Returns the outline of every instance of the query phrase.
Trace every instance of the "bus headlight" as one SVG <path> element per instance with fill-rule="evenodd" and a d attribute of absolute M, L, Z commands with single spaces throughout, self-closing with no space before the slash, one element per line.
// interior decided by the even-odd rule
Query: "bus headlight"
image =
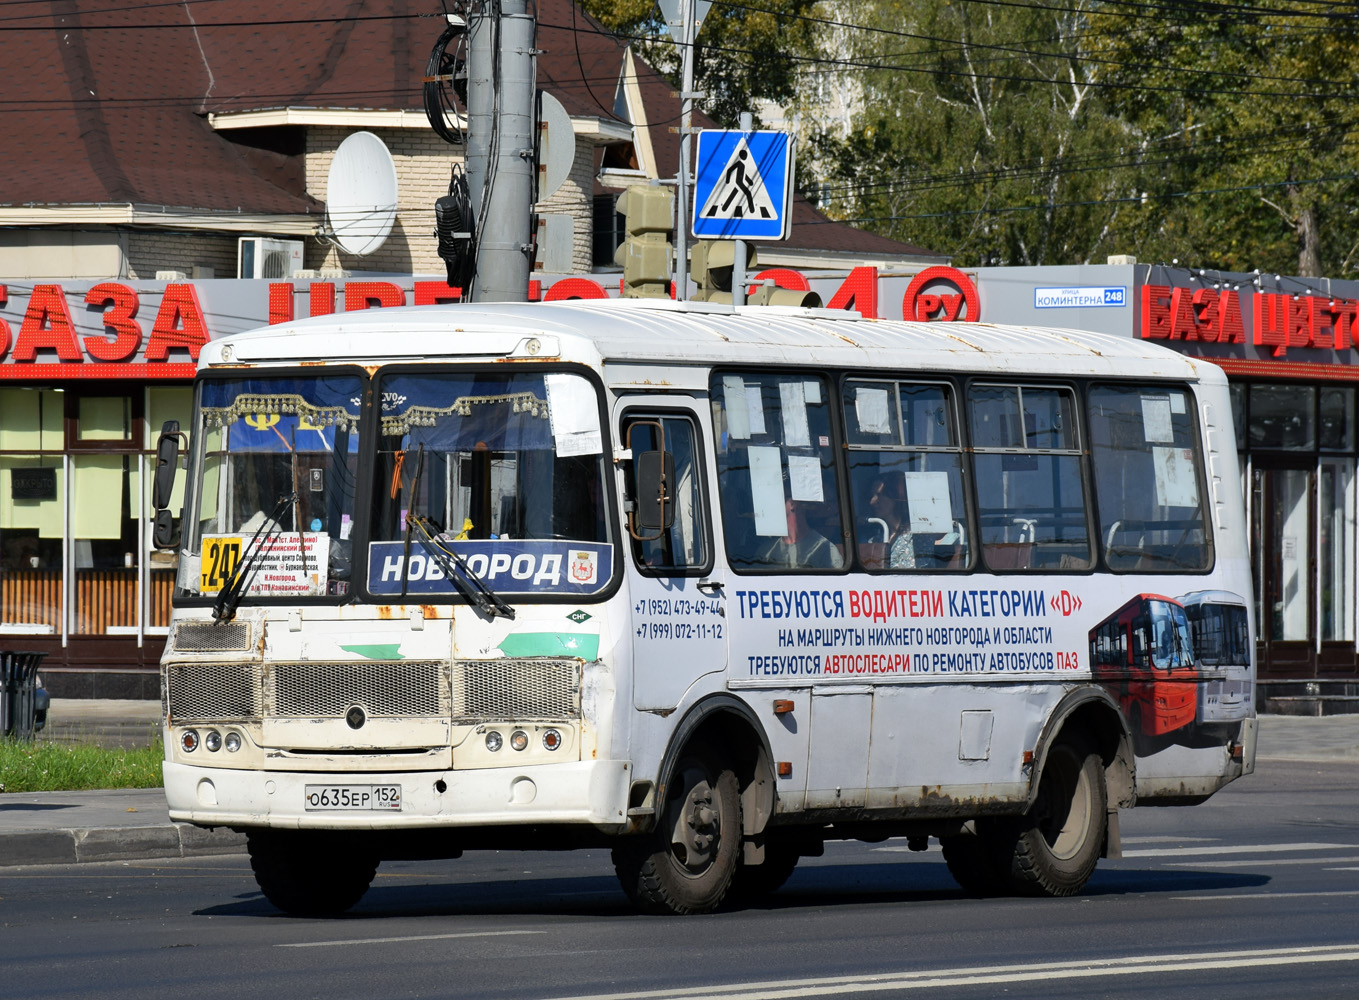
<path fill-rule="evenodd" d="M 236 732 L 228 732 L 225 738 L 224 743 L 226 750 L 230 753 L 234 753 L 239 751 L 242 745 L 242 739 L 240 734 Z"/>
<path fill-rule="evenodd" d="M 514 750 L 519 751 L 525 750 L 528 744 L 528 737 L 526 732 L 522 730 L 515 730 L 512 734 L 510 740 L 511 745 Z"/>
<path fill-rule="evenodd" d="M 560 731 L 554 728 L 549 728 L 544 731 L 542 737 L 543 746 L 549 751 L 557 751 L 561 746 L 563 741 Z"/>
<path fill-rule="evenodd" d="M 493 753 L 499 751 L 503 745 L 503 736 L 497 731 L 492 730 L 487 733 L 485 739 L 485 745 L 487 750 Z"/>
<path fill-rule="evenodd" d="M 211 752 L 216 752 L 222 747 L 222 738 L 220 733 L 215 730 L 209 730 L 205 736 L 203 741 L 207 750 Z"/>
<path fill-rule="evenodd" d="M 190 753 L 197 749 L 199 742 L 199 737 L 196 730 L 190 729 L 184 731 L 181 735 L 180 740 L 182 749 L 186 752 Z"/>

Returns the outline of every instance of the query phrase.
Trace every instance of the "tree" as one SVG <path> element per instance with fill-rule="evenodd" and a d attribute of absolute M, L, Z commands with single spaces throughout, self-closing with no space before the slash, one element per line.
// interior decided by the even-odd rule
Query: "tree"
<path fill-rule="evenodd" d="M 714 2 L 702 23 L 695 45 L 695 87 L 707 95 L 698 105 L 710 117 L 725 127 L 735 127 L 742 112 L 751 112 L 759 122 L 758 105 L 762 100 L 784 105 L 796 98 L 801 54 L 812 50 L 817 24 L 803 17 L 816 6 L 816 0 L 746 0 L 732 3 Z M 678 87 L 681 78 L 679 54 L 654 2 L 647 0 L 584 0 L 581 7 L 612 31 L 629 41 L 640 55 Z"/>
<path fill-rule="evenodd" d="M 1118 86 L 1118 109 L 1149 151 L 1142 171 L 1154 210 L 1143 233 L 1147 252 L 1229 270 L 1263 269 L 1310 276 L 1355 274 L 1359 249 L 1351 208 L 1359 191 L 1355 178 L 1353 75 L 1341 70 L 1359 58 L 1359 37 L 1352 14 L 1337 15 L 1336 5 L 1265 1 L 1244 10 L 1234 6 L 1215 19 L 1148 20 L 1125 32 L 1109 32 L 1094 40 L 1090 51 L 1113 66 L 1109 79 Z"/>
<path fill-rule="evenodd" d="M 858 69 L 864 90 L 863 107 L 847 140 L 821 135 L 819 163 L 836 162 L 831 209 L 883 234 L 948 252 L 963 264 L 1044 264 L 1088 261 L 1116 251 L 1114 229 L 1132 191 L 1131 173 L 1107 155 L 1127 140 L 1127 127 L 1109 112 L 1093 66 L 1080 58 L 1078 40 L 1087 27 L 1086 3 L 1060 7 L 878 0 L 853 8 L 854 23 L 887 31 L 847 31 L 848 64 Z"/>
<path fill-rule="evenodd" d="M 987 3 L 980 0 L 875 0 L 851 8 L 842 65 L 849 81 L 863 84 L 863 101 L 847 138 L 824 131 L 816 140 L 827 210 L 878 231 L 953 254 L 961 264 L 1060 264 L 1102 260 L 1110 252 L 1206 268 L 1346 275 L 1359 271 L 1359 238 L 1350 206 L 1356 203 L 1353 82 L 1341 68 L 1359 62 L 1359 34 L 1354 17 L 1331 4 L 1268 1 L 1246 6 L 1143 5 L 1085 0 L 1058 6 Z"/>

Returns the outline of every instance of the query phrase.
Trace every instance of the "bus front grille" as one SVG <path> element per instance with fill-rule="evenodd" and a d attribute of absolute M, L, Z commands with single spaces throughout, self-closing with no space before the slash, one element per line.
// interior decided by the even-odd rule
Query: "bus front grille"
<path fill-rule="evenodd" d="M 221 652 L 249 650 L 251 641 L 251 625 L 247 622 L 233 622 L 225 623 L 198 621 L 186 621 L 175 624 L 172 639 L 172 649 L 181 652 Z"/>
<path fill-rule="evenodd" d="M 452 679 L 452 722 L 457 723 L 476 723 L 489 720 L 519 721 L 576 719 L 580 717 L 580 662 L 576 660 L 543 660 L 508 658 L 482 661 L 458 661 L 454 663 Z"/>
<path fill-rule="evenodd" d="M 273 688 L 272 715 L 282 718 L 315 718 L 342 717 L 350 706 L 361 705 L 373 717 L 445 717 L 447 713 L 445 666 L 432 660 L 364 663 L 282 663 L 272 667 Z"/>
<path fill-rule="evenodd" d="M 166 695 L 169 714 L 175 721 L 199 721 L 256 718 L 260 715 L 256 666 L 250 664 L 187 664 L 169 666 L 166 671 Z"/>

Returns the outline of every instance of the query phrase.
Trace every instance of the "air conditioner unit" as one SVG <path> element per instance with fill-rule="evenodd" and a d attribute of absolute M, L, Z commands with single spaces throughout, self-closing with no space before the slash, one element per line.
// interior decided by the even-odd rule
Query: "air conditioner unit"
<path fill-rule="evenodd" d="M 273 239 L 258 237 L 243 237 L 238 240 L 238 278 L 273 279 L 287 279 L 303 267 L 303 241 Z"/>

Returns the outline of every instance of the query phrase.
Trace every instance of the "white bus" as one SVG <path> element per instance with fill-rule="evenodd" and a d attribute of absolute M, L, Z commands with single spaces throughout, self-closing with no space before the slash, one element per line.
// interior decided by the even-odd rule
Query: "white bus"
<path fill-rule="evenodd" d="M 1215 366 L 1132 339 L 991 325 L 870 321 L 842 312 L 621 301 L 383 309 L 316 318 L 210 342 L 201 354 L 183 510 L 166 510 L 180 454 L 175 433 L 161 436 L 156 535 L 178 553 L 174 617 L 163 660 L 165 789 L 174 821 L 244 830 L 259 886 L 284 912 L 334 914 L 359 901 L 383 859 L 458 857 L 466 849 L 610 847 L 621 886 L 642 909 L 679 913 L 710 911 L 726 898 L 772 891 L 829 839 L 902 837 L 917 851 L 937 837 L 955 879 L 972 893 L 1075 894 L 1103 856 L 1119 856 L 1118 812 L 1139 803 L 1193 804 L 1254 767 L 1254 710 L 1193 739 L 1164 741 L 1141 755 L 1108 671 L 1092 673 L 1090 631 L 1139 594 L 1252 593 L 1227 384 Z"/>

